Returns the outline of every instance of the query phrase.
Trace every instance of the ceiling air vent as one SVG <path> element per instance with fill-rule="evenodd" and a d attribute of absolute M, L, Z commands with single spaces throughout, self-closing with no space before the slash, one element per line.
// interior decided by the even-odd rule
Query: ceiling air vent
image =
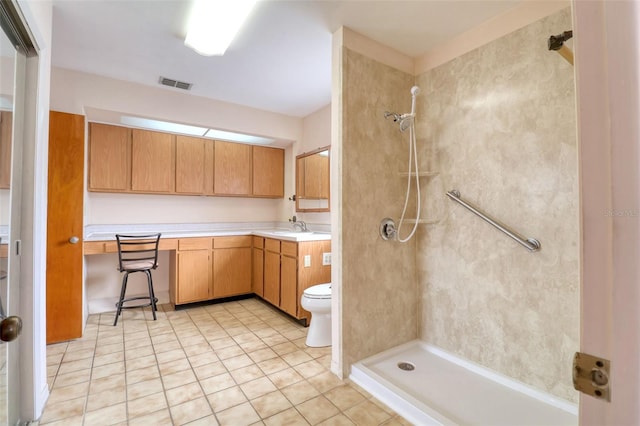
<path fill-rule="evenodd" d="M 192 88 L 192 83 L 183 82 L 172 79 L 167 78 L 161 76 L 159 79 L 159 83 L 163 85 L 177 88 L 185 90 L 190 90 L 191 86 Z"/>

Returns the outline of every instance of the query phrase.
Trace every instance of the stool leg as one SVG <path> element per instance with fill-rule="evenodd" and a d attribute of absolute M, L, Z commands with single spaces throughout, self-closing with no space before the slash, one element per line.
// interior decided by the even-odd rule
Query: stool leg
<path fill-rule="evenodd" d="M 116 326 L 117 322 L 122 310 L 122 306 L 125 295 L 129 272 L 125 272 L 122 283 L 121 288 L 120 297 L 118 303 L 116 303 L 117 310 L 113 325 Z"/>
<path fill-rule="evenodd" d="M 147 277 L 148 281 L 149 291 L 150 301 L 154 322 L 157 318 L 156 317 L 156 311 L 157 309 L 156 304 L 156 300 L 153 288 L 152 276 L 150 270 L 146 270 Z"/>

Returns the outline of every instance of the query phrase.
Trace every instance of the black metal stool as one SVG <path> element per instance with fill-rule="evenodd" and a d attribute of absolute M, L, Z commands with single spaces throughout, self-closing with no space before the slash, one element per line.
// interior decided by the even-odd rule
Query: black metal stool
<path fill-rule="evenodd" d="M 151 306 L 154 320 L 156 320 L 156 304 L 158 300 L 155 296 L 153 286 L 151 270 L 157 268 L 158 250 L 161 233 L 146 235 L 116 235 L 119 259 L 119 268 L 120 272 L 124 272 L 119 300 L 116 304 L 117 311 L 114 322 L 115 327 L 122 310 L 122 309 L 137 308 Z M 125 299 L 126 290 L 129 273 L 142 272 L 146 274 L 148 284 L 149 296 L 143 296 L 133 297 Z M 148 299 L 150 303 L 131 306 L 122 306 L 127 302 L 135 300 L 145 300 Z"/>

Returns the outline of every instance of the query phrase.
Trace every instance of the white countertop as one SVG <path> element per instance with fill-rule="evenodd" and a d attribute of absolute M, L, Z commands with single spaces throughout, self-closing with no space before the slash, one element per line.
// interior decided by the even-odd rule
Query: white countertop
<path fill-rule="evenodd" d="M 160 232 L 163 238 L 182 238 L 228 236 L 251 235 L 290 241 L 319 241 L 331 239 L 331 234 L 326 229 L 327 225 L 309 226 L 312 232 L 303 232 L 295 231 L 289 227 L 285 227 L 280 223 L 223 223 L 201 224 L 142 224 L 128 225 L 124 224 L 110 225 L 89 225 L 85 227 L 84 241 L 96 241 L 115 240 L 115 234 L 124 234 L 131 235 Z"/>

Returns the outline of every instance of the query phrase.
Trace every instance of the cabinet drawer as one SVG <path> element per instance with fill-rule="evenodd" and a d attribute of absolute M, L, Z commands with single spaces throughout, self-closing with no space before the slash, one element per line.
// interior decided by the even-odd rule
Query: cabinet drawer
<path fill-rule="evenodd" d="M 210 249 L 211 247 L 211 238 L 205 238 L 187 238 L 178 240 L 178 250 L 189 250 Z"/>
<path fill-rule="evenodd" d="M 264 240 L 266 240 L 262 237 L 253 236 L 253 247 L 262 249 L 264 246 Z"/>
<path fill-rule="evenodd" d="M 280 253 L 280 242 L 281 241 L 273 239 L 267 238 L 265 240 L 265 249 L 269 251 Z"/>
<path fill-rule="evenodd" d="M 281 244 L 281 254 L 293 257 L 297 257 L 297 243 L 293 242 L 286 241 L 282 241 Z"/>
<path fill-rule="evenodd" d="M 228 248 L 251 247 L 252 241 L 252 236 L 231 236 L 229 237 L 215 237 L 213 243 L 213 249 Z"/>

